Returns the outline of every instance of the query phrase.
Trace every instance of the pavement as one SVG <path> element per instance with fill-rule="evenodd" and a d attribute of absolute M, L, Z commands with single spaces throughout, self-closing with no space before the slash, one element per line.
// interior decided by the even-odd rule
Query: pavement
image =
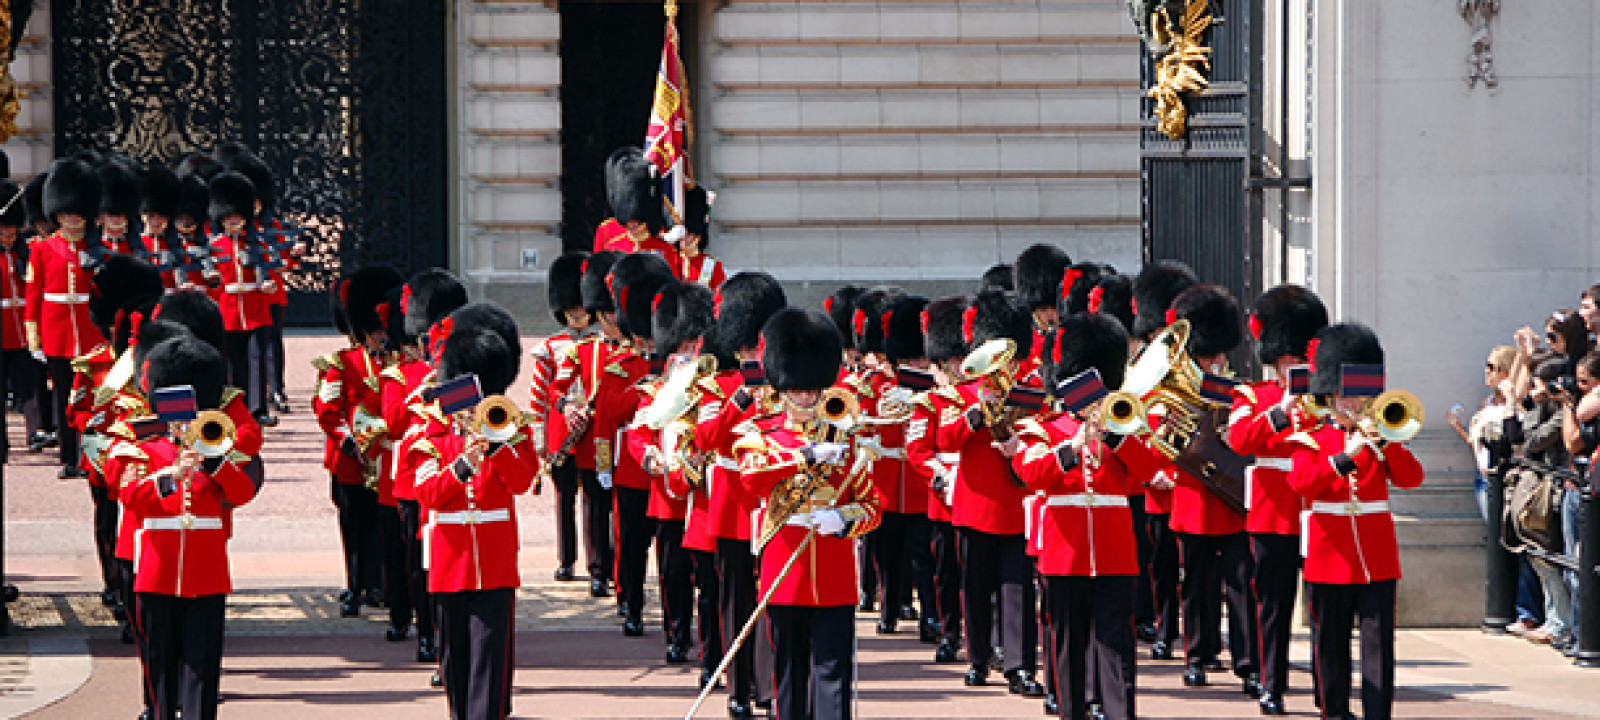
<path fill-rule="evenodd" d="M 348 717 L 352 711 L 387 718 L 437 718 L 447 716 L 443 695 L 426 684 L 433 668 L 413 661 L 414 644 L 384 642 L 384 611 L 367 609 L 360 618 L 339 618 L 336 598 L 343 576 L 335 518 L 321 461 L 321 438 L 308 407 L 313 375 L 306 360 L 340 346 L 337 337 L 295 334 L 289 338 L 291 412 L 268 435 L 265 454 L 268 479 L 257 499 L 237 512 L 231 552 L 236 591 L 229 600 L 222 717 L 262 719 Z M 90 544 L 89 495 L 81 483 L 56 481 L 52 457 L 22 452 L 5 468 L 5 570 L 24 595 L 10 607 L 19 630 L 0 641 L 0 717 L 65 718 L 135 718 L 139 710 L 139 668 L 131 647 L 119 643 L 114 621 L 98 601 L 98 572 Z M 682 718 L 694 700 L 698 667 L 666 665 L 652 579 L 645 638 L 623 638 L 613 601 L 588 598 L 586 582 L 558 583 L 549 578 L 555 563 L 551 494 L 519 497 L 524 585 L 518 594 L 514 714 L 521 718 Z M 1511 637 L 1483 635 L 1474 629 L 1412 629 L 1397 633 L 1397 718 L 1543 718 L 1600 717 L 1600 671 L 1577 669 L 1554 652 Z M 877 637 L 871 617 L 860 615 L 857 622 L 859 718 L 1040 718 L 1041 703 L 1007 695 L 1003 686 L 965 688 L 961 682 L 964 666 L 932 664 L 932 647 L 918 643 L 914 632 Z M 1227 674 L 1213 674 L 1209 688 L 1183 688 L 1180 661 L 1152 662 L 1141 647 L 1138 712 L 1152 718 L 1258 717 L 1256 709 Z M 1296 639 L 1288 705 L 1292 716 L 1313 717 L 1304 635 Z M 698 716 L 722 717 L 724 696 L 715 692 Z M 9 417 L 13 448 L 21 438 L 20 417 Z M 526 402 L 527 368 L 511 397 Z"/>

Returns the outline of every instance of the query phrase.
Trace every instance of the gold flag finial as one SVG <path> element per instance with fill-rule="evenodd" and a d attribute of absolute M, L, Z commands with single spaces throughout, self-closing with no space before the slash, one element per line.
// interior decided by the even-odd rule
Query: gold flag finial
<path fill-rule="evenodd" d="M 666 0 L 665 5 L 665 13 L 666 17 L 669 22 L 675 22 L 679 12 L 679 8 L 677 0 Z"/>

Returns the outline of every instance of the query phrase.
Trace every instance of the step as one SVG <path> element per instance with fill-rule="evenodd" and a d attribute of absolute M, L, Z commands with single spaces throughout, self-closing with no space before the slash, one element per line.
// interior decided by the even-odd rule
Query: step
<path fill-rule="evenodd" d="M 814 224 L 844 227 L 911 225 L 965 225 L 1002 224 L 1101 225 L 1139 222 L 1139 184 L 1136 178 L 1108 180 L 933 181 L 913 182 L 753 183 L 730 188 L 718 198 L 718 221 L 727 227 L 748 226 L 784 227 Z"/>
<path fill-rule="evenodd" d="M 1395 520 L 1397 539 L 1402 547 L 1481 547 L 1487 538 L 1487 529 L 1482 520 L 1475 515 L 1470 518 L 1458 519 L 1420 518 L 1396 513 Z"/>
<path fill-rule="evenodd" d="M 730 134 L 767 131 L 779 134 L 802 130 L 810 134 L 849 133 L 864 128 L 881 128 L 880 132 L 972 132 L 1003 133 L 1012 127 L 1021 130 L 1060 127 L 1059 132 L 1070 133 L 1074 127 L 1128 129 L 1138 124 L 1140 90 L 1134 87 L 1068 91 L 1056 90 L 1014 90 L 832 91 L 824 93 L 760 92 L 730 94 L 718 101 L 713 118 L 717 130 Z"/>
<path fill-rule="evenodd" d="M 799 179 L 847 179 L 853 175 L 865 179 L 912 175 L 919 177 L 997 177 L 1003 173 L 1041 178 L 1054 174 L 1080 173 L 1092 177 L 1137 177 L 1138 167 L 1138 135 L 1104 133 L 1067 135 L 1025 134 L 993 135 L 966 134 L 826 136 L 800 138 L 760 136 L 734 136 L 711 145 L 710 165 L 724 182 L 754 181 L 792 175 Z"/>
<path fill-rule="evenodd" d="M 875 45 L 832 47 L 738 47 L 713 54 L 708 70 L 717 88 L 734 92 L 784 88 L 785 83 L 801 91 L 854 86 L 887 90 L 912 88 L 1047 87 L 1073 88 L 1100 84 L 1137 85 L 1139 78 L 1139 54 L 1135 46 L 1090 44 L 1007 47 L 952 47 L 939 49 L 902 45 Z"/>
<path fill-rule="evenodd" d="M 902 45 L 1022 45 L 1135 44 L 1132 24 L 1121 2 L 1056 2 L 1039 4 L 962 2 L 911 5 L 739 3 L 717 12 L 711 35 L 717 42 L 729 45 L 797 46 Z"/>

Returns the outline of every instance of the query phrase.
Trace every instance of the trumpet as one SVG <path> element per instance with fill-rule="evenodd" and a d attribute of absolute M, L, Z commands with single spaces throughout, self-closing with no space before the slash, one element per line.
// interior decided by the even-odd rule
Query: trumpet
<path fill-rule="evenodd" d="M 497 395 L 482 399 L 475 409 L 472 420 L 473 429 L 491 443 L 504 443 L 510 441 L 520 429 L 523 417 L 520 409 L 509 397 L 502 395 Z"/>
<path fill-rule="evenodd" d="M 207 458 L 224 457 L 231 451 L 236 433 L 236 424 L 227 414 L 216 410 L 207 410 L 199 413 L 194 420 L 190 421 L 183 435 L 183 444 Z"/>

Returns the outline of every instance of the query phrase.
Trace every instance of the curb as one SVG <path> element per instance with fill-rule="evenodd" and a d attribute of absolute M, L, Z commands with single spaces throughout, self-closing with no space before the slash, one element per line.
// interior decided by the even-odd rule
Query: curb
<path fill-rule="evenodd" d="M 92 676 L 93 662 L 84 639 L 64 637 L 41 637 L 28 639 L 29 665 L 27 674 L 19 685 L 10 693 L 0 697 L 0 717 L 17 717 L 34 712 L 66 698 L 84 685 Z"/>

